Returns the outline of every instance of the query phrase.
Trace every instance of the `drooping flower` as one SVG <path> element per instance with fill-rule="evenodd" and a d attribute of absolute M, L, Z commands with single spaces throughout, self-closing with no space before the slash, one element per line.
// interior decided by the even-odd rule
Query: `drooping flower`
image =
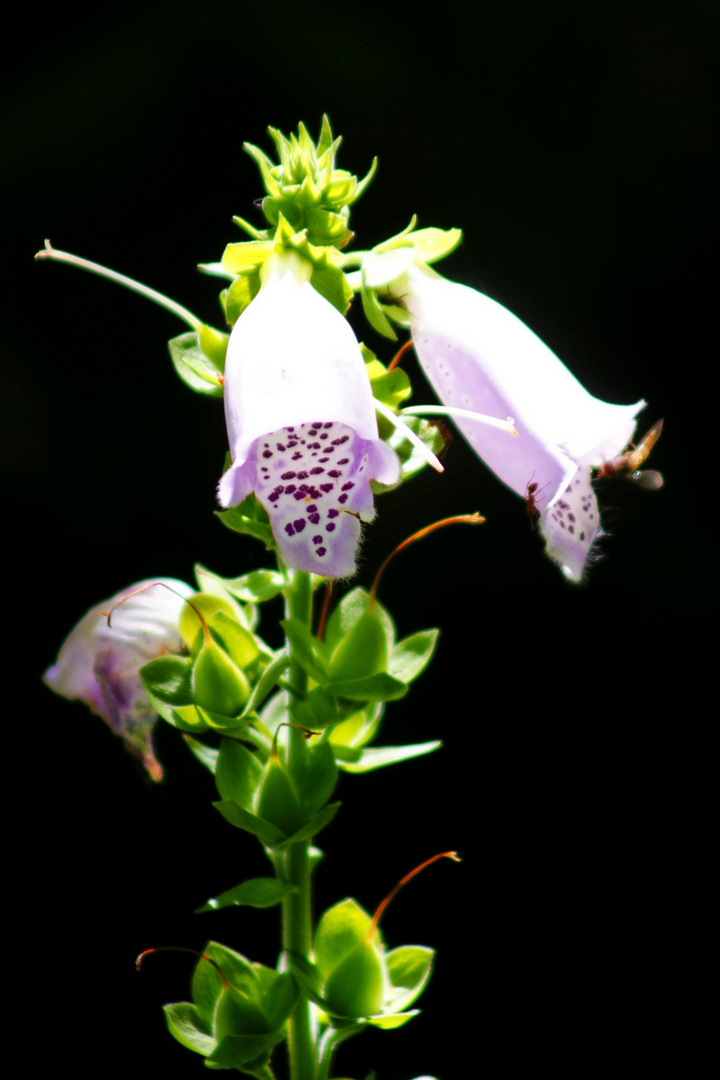
<path fill-rule="evenodd" d="M 309 280 L 311 266 L 294 254 L 273 257 L 265 285 L 238 319 L 231 333 L 226 360 L 224 389 L 226 421 L 233 463 L 219 483 L 219 501 L 224 508 L 238 505 L 253 491 L 268 513 L 276 543 L 287 566 L 339 579 L 353 574 L 361 521 L 370 522 L 375 513 L 370 485 L 371 478 L 389 486 L 399 479 L 399 462 L 394 452 L 379 438 L 372 394 L 359 345 L 346 319 L 314 289 Z"/>
<path fill-rule="evenodd" d="M 458 419 L 457 426 L 478 455 L 508 486 L 526 499 L 531 492 L 548 553 L 570 581 L 581 581 L 589 551 L 599 530 L 599 514 L 590 472 L 624 450 L 635 430 L 635 418 L 646 402 L 623 406 L 608 404 L 590 395 L 559 359 L 520 319 L 494 300 L 466 286 L 450 282 L 418 263 L 392 285 L 392 293 L 408 309 L 414 348 L 427 376 L 444 405 L 512 419 L 519 436 L 511 440 L 502 432 L 468 418 Z"/>
<path fill-rule="evenodd" d="M 173 579 L 151 579 L 131 586 L 90 610 L 74 628 L 62 646 L 56 662 L 43 674 L 44 681 L 57 693 L 69 699 L 83 701 L 122 738 L 126 748 L 141 761 L 154 781 L 162 779 L 163 771 L 155 756 L 152 741 L 152 729 L 157 719 L 141 683 L 139 671 L 149 661 L 167 653 L 179 653 L 183 647 L 178 625 L 185 598 L 193 595 L 193 590 L 183 582 Z M 107 612 L 113 612 L 108 626 Z"/>

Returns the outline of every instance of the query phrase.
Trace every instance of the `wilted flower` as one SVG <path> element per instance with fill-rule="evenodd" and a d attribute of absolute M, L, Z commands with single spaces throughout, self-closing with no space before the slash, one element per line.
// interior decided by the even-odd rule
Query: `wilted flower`
<path fill-rule="evenodd" d="M 457 419 L 457 426 L 480 457 L 508 486 L 525 498 L 532 494 L 549 557 L 559 563 L 567 579 L 580 582 L 589 552 L 599 528 L 599 515 L 590 472 L 622 452 L 634 432 L 636 415 L 645 405 L 644 400 L 628 406 L 611 405 L 591 396 L 551 350 L 516 316 L 497 302 L 471 288 L 445 280 L 424 266 L 415 265 L 393 285 L 393 292 L 409 313 L 414 347 L 428 379 L 445 405 L 500 417 L 512 417 L 519 436 L 511 441 L 503 432 L 468 418 Z"/>
<path fill-rule="evenodd" d="M 379 439 L 372 394 L 359 345 L 346 319 L 310 285 L 311 266 L 292 254 L 273 259 L 266 283 L 235 324 L 228 347 L 224 386 L 226 419 L 233 464 L 219 481 L 219 500 L 224 507 L 235 507 L 254 491 L 267 512 L 281 556 L 290 567 L 340 579 L 353 574 L 361 521 L 371 521 L 375 513 L 370 485 L 371 478 L 389 486 L 399 479 L 399 462 L 393 451 Z"/>
<path fill-rule="evenodd" d="M 162 768 L 154 754 L 151 733 L 157 717 L 149 702 L 138 672 L 146 663 L 166 653 L 179 653 L 183 646 L 178 625 L 185 598 L 193 595 L 193 590 L 183 582 L 173 579 L 153 579 L 131 586 L 95 607 L 82 618 L 64 642 L 55 664 L 44 673 L 44 681 L 57 693 L 67 698 L 82 701 L 105 720 L 115 733 L 121 736 L 127 749 L 142 761 L 153 780 L 162 780 Z M 107 613 L 113 611 L 109 626 Z"/>

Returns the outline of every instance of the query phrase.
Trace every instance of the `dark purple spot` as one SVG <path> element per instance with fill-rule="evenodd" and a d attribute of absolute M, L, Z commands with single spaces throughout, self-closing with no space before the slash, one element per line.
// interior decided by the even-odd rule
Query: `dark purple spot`
<path fill-rule="evenodd" d="M 320 547 L 316 549 L 316 555 L 320 556 L 324 556 L 326 554 L 326 550 L 324 547 Z"/>
<path fill-rule="evenodd" d="M 287 480 L 295 478 L 298 474 L 294 471 L 289 471 L 281 474 L 281 480 Z"/>
<path fill-rule="evenodd" d="M 286 446 L 279 442 L 276 445 L 276 449 L 281 452 L 285 452 L 286 448 Z"/>
<path fill-rule="evenodd" d="M 305 493 L 309 492 L 309 485 L 304 483 L 300 485 L 299 486 L 299 490 Z"/>
<path fill-rule="evenodd" d="M 308 449 L 314 450 L 318 450 L 322 448 L 320 443 L 318 442 L 314 442 L 312 443 L 308 443 Z"/>
<path fill-rule="evenodd" d="M 296 461 L 302 459 L 303 456 L 301 452 L 297 451 L 299 452 L 294 453 L 291 460 Z"/>
<path fill-rule="evenodd" d="M 575 522 L 576 518 L 574 514 L 569 512 L 568 517 L 571 522 Z"/>
<path fill-rule="evenodd" d="M 306 525 L 306 521 L 303 519 L 299 519 L 295 521 L 294 520 L 293 525 L 296 533 L 301 533 L 304 529 Z"/>
<path fill-rule="evenodd" d="M 319 459 L 320 464 L 324 464 L 325 463 L 329 460 L 328 457 L 324 457 Z"/>
<path fill-rule="evenodd" d="M 339 516 L 339 511 L 335 509 L 330 509 L 328 512 L 328 518 L 333 519 Z"/>
<path fill-rule="evenodd" d="M 320 490 L 327 493 L 328 492 L 333 490 L 334 486 L 334 485 L 329 483 L 327 484 L 320 485 Z"/>
<path fill-rule="evenodd" d="M 568 528 L 568 530 L 570 534 L 574 534 L 574 526 L 572 525 L 571 524 Z"/>
<path fill-rule="evenodd" d="M 317 545 L 318 544 L 322 543 L 323 538 L 321 533 L 316 535 L 312 537 L 312 542 Z"/>
<path fill-rule="evenodd" d="M 276 502 L 279 498 L 280 497 L 280 493 L 276 491 L 273 491 L 268 497 L 268 501 L 272 502 L 272 503 Z"/>
<path fill-rule="evenodd" d="M 293 524 L 289 523 L 288 522 L 285 526 L 285 530 L 288 535 L 290 536 L 294 535 L 294 531 Z"/>
<path fill-rule="evenodd" d="M 328 434 L 325 432 L 324 432 L 320 435 L 320 439 L 322 440 L 326 440 L 328 438 Z"/>
<path fill-rule="evenodd" d="M 300 480 L 306 480 L 308 477 L 308 472 L 306 471 L 301 471 L 297 473 L 297 478 Z"/>
<path fill-rule="evenodd" d="M 303 500 L 305 496 L 305 492 L 301 490 L 298 490 L 300 491 L 295 492 L 293 496 L 296 501 L 298 501 Z"/>
<path fill-rule="evenodd" d="M 584 531 L 580 533 L 579 536 L 580 541 L 584 541 L 585 539 L 585 535 Z"/>
<path fill-rule="evenodd" d="M 273 456 L 273 452 L 270 449 L 263 451 L 263 458 L 270 458 Z"/>
<path fill-rule="evenodd" d="M 289 495 L 294 493 L 296 490 L 296 485 L 289 484 L 285 489 L 285 493 Z"/>
<path fill-rule="evenodd" d="M 561 520 L 560 522 L 560 526 L 564 529 L 566 528 L 565 522 Z"/>
<path fill-rule="evenodd" d="M 328 533 L 335 531 L 336 525 L 332 522 L 328 524 L 327 523 L 326 530 Z"/>
<path fill-rule="evenodd" d="M 321 466 L 316 466 L 310 470 L 310 475 L 315 476 L 323 474 L 325 470 Z"/>
<path fill-rule="evenodd" d="M 334 478 L 339 478 L 343 475 L 340 471 L 336 470 L 332 470 L 328 471 L 328 476 Z"/>
<path fill-rule="evenodd" d="M 323 424 L 324 429 L 329 429 L 333 427 L 334 422 L 327 422 Z"/>
<path fill-rule="evenodd" d="M 346 502 L 348 497 L 347 494 L 339 495 L 338 502 L 342 504 L 342 503 Z"/>
<path fill-rule="evenodd" d="M 317 513 L 312 513 L 308 515 L 308 519 L 312 524 L 317 525 L 320 523 L 321 516 Z"/>
<path fill-rule="evenodd" d="M 349 459 L 347 458 L 343 458 L 338 461 L 339 466 L 340 465 L 345 465 L 349 463 Z"/>
<path fill-rule="evenodd" d="M 342 490 L 345 491 L 351 490 L 355 485 L 354 482 L 348 482 L 342 486 Z"/>
<path fill-rule="evenodd" d="M 307 508 L 307 512 L 309 513 L 313 513 L 317 511 L 317 507 L 313 504 L 309 504 Z"/>

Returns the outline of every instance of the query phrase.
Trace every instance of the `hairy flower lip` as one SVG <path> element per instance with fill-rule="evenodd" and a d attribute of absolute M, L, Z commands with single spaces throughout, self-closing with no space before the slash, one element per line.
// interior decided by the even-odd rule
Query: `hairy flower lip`
<path fill-rule="evenodd" d="M 334 578 L 354 574 L 360 520 L 371 521 L 375 514 L 369 480 L 391 486 L 400 476 L 398 456 L 379 438 L 373 397 L 359 345 L 347 320 L 313 288 L 309 280 L 310 267 L 294 254 L 274 257 L 262 290 L 241 315 L 231 333 L 225 369 L 225 415 L 233 463 L 220 480 L 218 494 L 221 505 L 231 508 L 255 491 L 268 512 L 277 544 L 287 565 Z M 334 463 L 343 444 L 347 452 L 337 468 Z M 323 448 L 334 446 L 328 455 Z"/>
<path fill-rule="evenodd" d="M 43 675 L 43 680 L 55 692 L 69 699 L 83 701 L 121 737 L 127 749 L 142 761 L 152 778 L 158 780 L 162 778 L 162 768 L 154 755 L 151 732 L 157 718 L 149 703 L 140 679 L 139 671 L 148 661 L 166 653 L 179 653 L 183 647 L 178 624 L 185 597 L 191 596 L 195 590 L 177 579 L 157 578 L 139 582 L 92 608 L 76 625 L 63 643 L 56 661 Z M 110 627 L 106 614 L 114 608 Z"/>

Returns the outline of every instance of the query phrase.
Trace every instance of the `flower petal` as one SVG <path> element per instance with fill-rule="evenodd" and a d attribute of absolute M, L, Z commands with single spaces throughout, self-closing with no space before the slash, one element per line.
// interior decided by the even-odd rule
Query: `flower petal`
<path fill-rule="evenodd" d="M 546 543 L 546 554 L 558 564 L 567 579 L 576 583 L 582 580 L 588 556 L 600 526 L 598 508 L 589 468 L 581 466 L 576 472 L 571 482 L 557 500 L 541 514 L 539 526 Z"/>
<path fill-rule="evenodd" d="M 153 779 L 162 779 L 162 769 L 154 755 L 151 733 L 157 718 L 148 701 L 138 671 L 149 660 L 169 652 L 180 652 L 183 647 L 178 625 L 185 597 L 192 595 L 194 591 L 183 582 L 173 579 L 151 579 L 129 587 L 87 613 L 71 632 L 61 649 L 56 662 L 44 674 L 43 679 L 56 693 L 73 700 L 82 700 L 122 738 L 127 749 L 142 760 Z M 111 610 L 110 626 L 106 615 Z"/>
<path fill-rule="evenodd" d="M 346 319 L 314 290 L 296 256 L 278 259 L 264 287 L 239 318 L 231 334 L 226 363 L 225 390 L 226 419 L 233 464 L 220 480 L 218 498 L 224 507 L 236 506 L 254 490 L 269 515 L 275 539 L 287 565 L 331 577 L 347 577 L 355 571 L 355 553 L 360 533 L 359 519 L 370 522 L 374 515 L 370 479 L 390 485 L 399 480 L 399 462 L 393 451 L 379 439 L 371 389 L 358 343 Z"/>

